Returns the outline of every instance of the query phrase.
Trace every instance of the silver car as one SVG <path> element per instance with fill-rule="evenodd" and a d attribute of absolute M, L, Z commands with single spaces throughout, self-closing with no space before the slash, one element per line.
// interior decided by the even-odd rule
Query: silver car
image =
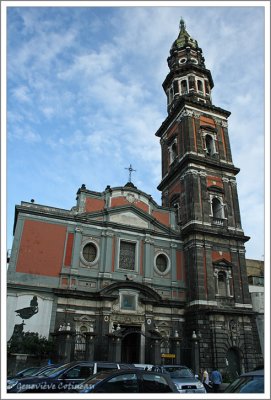
<path fill-rule="evenodd" d="M 206 393 L 206 390 L 202 382 L 199 381 L 188 367 L 180 365 L 165 365 L 157 367 L 160 371 L 164 373 L 168 373 L 178 389 L 179 393 Z"/>

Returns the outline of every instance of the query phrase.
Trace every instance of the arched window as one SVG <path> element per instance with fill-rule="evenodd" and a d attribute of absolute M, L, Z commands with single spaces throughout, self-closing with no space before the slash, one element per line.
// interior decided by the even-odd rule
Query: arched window
<path fill-rule="evenodd" d="M 233 298 L 233 292 L 232 271 L 232 265 L 228 262 L 224 260 L 217 262 L 214 265 L 214 279 L 216 291 L 216 296 L 221 297 L 229 297 Z"/>
<path fill-rule="evenodd" d="M 218 294 L 221 296 L 227 296 L 227 289 L 226 276 L 225 272 L 221 271 L 219 271 L 218 274 Z"/>
<path fill-rule="evenodd" d="M 209 88 L 209 84 L 207 80 L 204 81 L 205 87 L 205 92 L 207 96 L 210 92 Z"/>
<path fill-rule="evenodd" d="M 178 154 L 177 144 L 177 140 L 176 138 L 169 148 L 169 154 L 170 164 L 172 164 L 175 159 L 176 159 Z"/>
<path fill-rule="evenodd" d="M 216 197 L 213 197 L 212 202 L 212 213 L 213 217 L 219 219 L 223 219 L 224 217 L 224 210 L 223 205 L 220 200 Z"/>
<path fill-rule="evenodd" d="M 172 197 L 170 201 L 170 208 L 171 206 L 174 210 L 175 216 L 175 229 L 176 229 L 180 221 L 180 194 L 178 193 L 173 196 Z"/>
<path fill-rule="evenodd" d="M 205 127 L 201 127 L 202 141 L 203 150 L 205 151 L 206 155 L 213 157 L 214 155 L 218 154 L 218 152 L 216 146 L 216 130 L 211 126 L 207 126 Z"/>
<path fill-rule="evenodd" d="M 214 140 L 212 136 L 207 134 L 205 137 L 206 151 L 207 154 L 211 156 L 215 153 L 215 149 Z"/>
<path fill-rule="evenodd" d="M 168 92 L 168 104 L 172 104 L 171 103 L 173 99 L 174 93 L 173 92 L 173 88 L 171 87 Z"/>
<path fill-rule="evenodd" d="M 188 91 L 187 80 L 182 80 L 181 83 L 181 92 L 182 94 L 186 94 Z"/>
<path fill-rule="evenodd" d="M 197 79 L 197 84 L 198 92 L 202 92 L 203 94 L 203 85 L 202 81 L 198 80 Z"/>
<path fill-rule="evenodd" d="M 174 161 L 177 156 L 177 144 L 174 142 L 171 148 L 172 150 L 172 158 Z"/>

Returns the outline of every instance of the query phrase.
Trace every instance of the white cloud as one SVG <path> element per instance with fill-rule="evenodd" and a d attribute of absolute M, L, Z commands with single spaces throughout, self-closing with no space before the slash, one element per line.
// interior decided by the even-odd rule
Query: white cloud
<path fill-rule="evenodd" d="M 40 134 L 32 129 L 29 125 L 25 125 L 22 127 L 16 126 L 13 130 L 8 131 L 8 137 L 9 139 L 18 141 L 22 140 L 23 142 L 32 143 L 37 143 L 41 142 L 42 139 Z"/>
<path fill-rule="evenodd" d="M 242 170 L 237 177 L 243 224 L 252 238 L 247 247 L 250 255 L 262 253 L 261 228 L 255 226 L 255 214 L 259 215 L 258 221 L 261 226 L 263 218 L 263 208 L 261 198 L 263 190 L 263 91 L 262 22 L 260 8 L 224 7 L 154 7 L 78 8 L 30 7 L 14 8 L 10 14 L 8 42 L 8 64 L 10 85 L 8 115 L 9 126 L 8 140 L 12 140 L 12 147 L 9 151 L 9 161 L 17 165 L 13 158 L 19 152 L 26 168 L 11 168 L 9 179 L 15 187 L 10 193 L 10 214 L 14 209 L 14 204 L 21 201 L 25 192 L 15 189 L 21 186 L 18 182 L 29 181 L 31 168 L 35 167 L 36 179 L 44 183 L 26 188 L 44 203 L 62 207 L 72 205 L 77 188 L 84 182 L 91 190 L 103 190 L 107 184 L 118 186 L 125 184 L 128 177 L 126 169 L 131 162 L 136 171 L 132 179 L 139 189 L 151 194 L 160 204 L 160 193 L 156 190 L 161 178 L 161 159 L 159 139 L 154 135 L 166 116 L 166 98 L 161 85 L 168 72 L 167 59 L 171 45 L 177 36 L 180 17 L 184 17 L 188 31 L 198 42 L 206 59 L 206 68 L 210 69 L 214 80 L 213 103 L 232 112 L 229 122 L 229 130 L 234 164 Z"/>
<path fill-rule="evenodd" d="M 29 88 L 26 86 L 19 86 L 12 90 L 12 94 L 18 101 L 23 102 L 31 102 L 31 96 Z"/>

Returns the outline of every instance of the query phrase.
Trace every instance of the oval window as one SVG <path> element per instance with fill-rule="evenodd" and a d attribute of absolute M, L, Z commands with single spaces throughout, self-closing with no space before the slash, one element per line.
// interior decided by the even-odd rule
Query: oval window
<path fill-rule="evenodd" d="M 168 261 L 166 256 L 163 254 L 159 254 L 156 259 L 156 266 L 159 271 L 163 273 L 164 272 L 166 271 L 168 265 Z"/>
<path fill-rule="evenodd" d="M 96 259 L 97 255 L 97 248 L 93 243 L 89 243 L 85 245 L 83 249 L 83 258 L 88 262 L 92 262 Z"/>
<path fill-rule="evenodd" d="M 182 64 L 186 62 L 188 60 L 185 58 L 183 58 L 179 60 L 179 64 Z"/>
<path fill-rule="evenodd" d="M 199 64 L 198 63 L 197 59 L 193 58 L 191 58 L 191 62 L 195 64 Z"/>

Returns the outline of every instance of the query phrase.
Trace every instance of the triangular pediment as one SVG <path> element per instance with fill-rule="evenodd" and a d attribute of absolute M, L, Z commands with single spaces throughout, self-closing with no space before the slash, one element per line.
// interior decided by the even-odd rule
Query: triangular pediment
<path fill-rule="evenodd" d="M 112 222 L 125 225 L 138 227 L 140 228 L 144 228 L 148 229 L 149 227 L 149 222 L 144 218 L 140 216 L 135 212 L 132 210 L 126 210 L 126 211 L 115 213 L 117 212 L 111 213 L 109 215 L 109 221 Z"/>
<path fill-rule="evenodd" d="M 127 227 L 131 227 L 141 229 L 147 229 L 154 230 L 158 232 L 169 234 L 170 230 L 174 235 L 175 231 L 170 229 L 169 227 L 162 224 L 150 214 L 144 211 L 139 209 L 133 205 L 129 205 L 127 206 L 123 206 L 111 208 L 106 210 L 106 215 L 104 212 L 86 213 L 81 215 L 85 217 L 90 220 L 102 221 L 106 221 L 106 223 L 118 224 Z"/>

